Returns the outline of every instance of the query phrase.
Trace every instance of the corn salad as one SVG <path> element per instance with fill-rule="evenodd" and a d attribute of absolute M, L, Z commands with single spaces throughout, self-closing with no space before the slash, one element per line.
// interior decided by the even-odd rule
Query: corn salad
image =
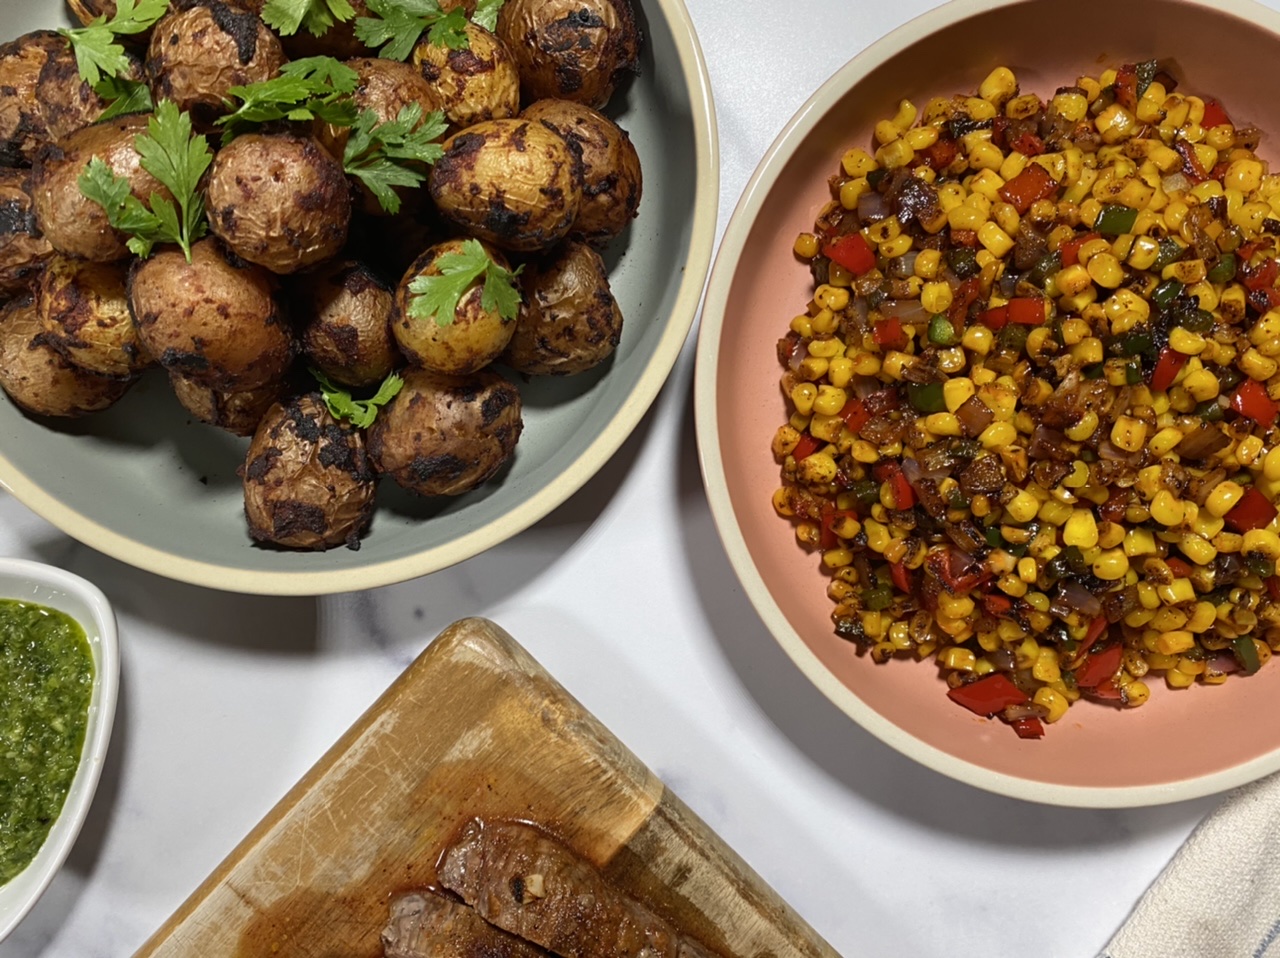
<path fill-rule="evenodd" d="M 1280 180 L 1256 154 L 1260 131 L 1234 122 L 1217 101 L 1181 92 L 1153 60 L 1079 78 L 1046 100 L 1021 91 L 1012 70 L 996 68 L 973 94 L 902 104 L 875 127 L 873 149 L 850 148 L 831 180 L 832 200 L 793 247 L 815 276 L 814 296 L 778 345 L 789 416 L 772 443 L 783 477 L 772 502 L 829 573 L 835 631 L 877 661 L 933 658 L 957 704 L 1010 723 L 1020 737 L 1037 738 L 1083 696 L 1130 708 L 1146 703 L 1154 680 L 1176 690 L 1256 672 L 1280 646 L 1280 521 L 1275 503 L 1280 495 Z"/>

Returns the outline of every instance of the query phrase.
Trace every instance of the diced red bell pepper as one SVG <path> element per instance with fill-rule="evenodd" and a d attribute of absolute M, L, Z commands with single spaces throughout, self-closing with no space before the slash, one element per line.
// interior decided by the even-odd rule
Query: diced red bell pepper
<path fill-rule="evenodd" d="M 934 143 L 917 152 L 924 164 L 935 171 L 945 170 L 953 162 L 959 154 L 959 146 L 956 140 L 950 137 L 940 137 Z"/>
<path fill-rule="evenodd" d="M 834 262 L 856 276 L 860 276 L 876 267 L 876 253 L 861 233 L 850 233 L 833 239 L 822 248 L 822 253 Z"/>
<path fill-rule="evenodd" d="M 1042 139 L 1035 133 L 1027 131 L 1015 137 L 1009 144 L 1010 149 L 1029 157 L 1037 156 L 1045 152 L 1045 145 Z"/>
<path fill-rule="evenodd" d="M 1044 299 L 1037 296 L 1027 296 L 1010 299 L 1007 305 L 1007 313 L 1008 321 L 1015 324 L 1034 326 L 1044 325 L 1045 319 L 1045 312 Z"/>
<path fill-rule="evenodd" d="M 981 288 L 979 277 L 973 276 L 962 281 L 954 293 L 952 302 L 947 312 L 947 317 L 957 334 L 963 330 L 967 318 L 969 307 L 980 296 Z"/>
<path fill-rule="evenodd" d="M 1008 305 L 986 309 L 978 315 L 977 319 L 979 323 L 994 331 L 1001 329 L 1009 322 L 1009 314 Z"/>
<path fill-rule="evenodd" d="M 1174 556 L 1170 556 L 1165 560 L 1168 567 L 1173 573 L 1175 577 L 1182 578 L 1187 578 L 1192 574 L 1193 570 L 1190 564 L 1184 560 Z"/>
<path fill-rule="evenodd" d="M 873 416 L 860 399 L 855 397 L 848 400 L 844 407 L 840 410 L 839 415 L 851 432 L 857 434 Z"/>
<path fill-rule="evenodd" d="M 1078 654 L 1083 655 L 1108 631 L 1109 623 L 1105 615 L 1097 615 L 1090 623 L 1088 629 L 1080 647 Z"/>
<path fill-rule="evenodd" d="M 911 508 L 915 504 L 916 498 L 909 481 L 903 473 L 899 463 L 893 460 L 882 462 L 875 466 L 873 472 L 877 479 L 889 484 L 897 511 Z"/>
<path fill-rule="evenodd" d="M 975 230 L 951 228 L 950 233 L 950 237 L 953 244 L 972 248 L 978 246 L 978 235 Z"/>
<path fill-rule="evenodd" d="M 982 604 L 986 613 L 995 618 L 1002 618 L 1007 616 L 1012 612 L 1013 600 L 1002 594 L 990 593 L 982 596 Z"/>
<path fill-rule="evenodd" d="M 1265 528 L 1277 517 L 1277 509 L 1261 491 L 1251 486 L 1237 503 L 1224 517 L 1225 523 L 1240 533 Z"/>
<path fill-rule="evenodd" d="M 1120 689 L 1112 678 L 1108 678 L 1090 690 L 1093 697 L 1111 700 L 1118 700 L 1123 697 Z"/>
<path fill-rule="evenodd" d="M 1175 144 L 1175 149 L 1184 159 L 1182 171 L 1192 182 L 1197 184 L 1203 182 L 1208 178 L 1208 174 L 1202 166 L 1192 143 L 1180 138 Z"/>
<path fill-rule="evenodd" d="M 1201 125 L 1206 129 L 1225 124 L 1231 123 L 1230 118 L 1220 103 L 1214 99 L 1206 99 L 1204 103 L 1204 113 Z"/>
<path fill-rule="evenodd" d="M 1264 581 L 1269 595 L 1272 601 L 1280 602 L 1280 576 L 1271 576 Z"/>
<path fill-rule="evenodd" d="M 1263 313 L 1280 305 L 1280 290 L 1276 290 L 1275 283 L 1280 271 L 1280 262 L 1271 257 L 1258 265 L 1242 270 L 1241 281 L 1248 291 L 1248 301 L 1258 312 Z"/>
<path fill-rule="evenodd" d="M 1113 677 L 1120 667 L 1123 649 L 1119 643 L 1113 643 L 1089 653 L 1082 664 L 1075 669 L 1076 683 L 1078 687 L 1087 689 L 1096 687 L 1102 682 Z"/>
<path fill-rule="evenodd" d="M 1273 425 L 1280 414 L 1280 405 L 1270 398 L 1265 387 L 1255 380 L 1249 378 L 1239 386 L 1231 398 L 1231 408 L 1241 415 L 1245 416 L 1266 427 Z"/>
<path fill-rule="evenodd" d="M 892 582 L 897 589 L 905 594 L 912 595 L 914 591 L 911 570 L 907 568 L 905 564 L 901 562 L 892 562 L 890 565 L 890 571 Z"/>
<path fill-rule="evenodd" d="M 1136 64 L 1123 64 L 1117 71 L 1113 88 L 1116 102 L 1131 112 L 1135 111 L 1138 101 Z"/>
<path fill-rule="evenodd" d="M 1247 265 L 1253 254 L 1257 252 L 1263 245 L 1262 241 L 1256 240 L 1242 244 L 1238 249 L 1237 254 L 1238 262 Z"/>
<path fill-rule="evenodd" d="M 1044 727 L 1040 719 L 1034 716 L 1029 716 L 1009 723 L 1020 739 L 1038 739 L 1043 737 L 1045 733 Z"/>
<path fill-rule="evenodd" d="M 873 331 L 875 342 L 882 347 L 900 350 L 907 346 L 907 337 L 900 318 L 896 316 L 888 316 L 875 323 Z"/>
<path fill-rule="evenodd" d="M 1161 352 L 1152 376 L 1150 387 L 1154 390 L 1166 390 L 1171 386 L 1188 359 L 1187 355 L 1178 352 L 1170 347 L 1165 347 Z"/>
<path fill-rule="evenodd" d="M 991 139 L 992 143 L 1003 151 L 1007 149 L 1008 145 L 1007 140 L 1007 134 L 1010 123 L 1008 116 L 1001 114 L 993 118 L 991 126 Z"/>
<path fill-rule="evenodd" d="M 1001 672 L 993 672 L 975 681 L 948 690 L 948 697 L 958 704 L 980 715 L 990 717 L 1013 705 L 1025 704 L 1029 699 L 1026 693 L 1016 686 L 1006 674 Z"/>
<path fill-rule="evenodd" d="M 797 461 L 801 461 L 816 452 L 826 444 L 807 432 L 802 434 L 792 453 L 793 458 Z"/>
<path fill-rule="evenodd" d="M 1059 249 L 1059 253 L 1063 267 L 1074 265 L 1078 263 L 1078 256 L 1080 248 L 1086 243 L 1100 237 L 1099 233 L 1091 231 L 1079 234 L 1064 242 Z"/>
<path fill-rule="evenodd" d="M 1029 163 L 1023 170 L 999 188 L 998 194 L 1004 201 L 1010 203 L 1020 214 L 1025 214 L 1035 201 L 1052 196 L 1058 188 L 1058 184 L 1044 167 L 1037 163 Z"/>
<path fill-rule="evenodd" d="M 831 507 L 827 507 L 822 510 L 820 524 L 821 535 L 820 542 L 820 547 L 824 550 L 835 548 L 839 542 L 839 538 L 834 530 L 834 526 L 842 519 L 857 516 L 853 510 L 837 510 Z"/>

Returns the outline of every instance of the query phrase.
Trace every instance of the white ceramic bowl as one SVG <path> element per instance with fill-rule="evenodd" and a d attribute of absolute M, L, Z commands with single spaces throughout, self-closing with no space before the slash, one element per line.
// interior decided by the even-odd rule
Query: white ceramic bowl
<path fill-rule="evenodd" d="M 893 115 L 903 97 L 922 107 L 932 96 L 971 91 L 999 64 L 1013 68 L 1024 89 L 1046 97 L 1080 75 L 1151 58 L 1169 59 L 1188 92 L 1217 96 L 1237 121 L 1255 123 L 1266 133 L 1259 152 L 1279 170 L 1280 102 L 1264 77 L 1239 65 L 1280 59 L 1280 13 L 1246 0 L 1080 0 L 1068 6 L 1051 0 L 954 0 L 916 18 L 855 56 L 809 99 L 781 132 L 755 172 L 726 230 L 710 279 L 699 335 L 695 395 L 696 424 L 703 471 L 716 524 L 745 591 L 784 650 L 820 691 L 873 735 L 928 767 L 978 787 L 1021 798 L 1070 806 L 1140 806 L 1177 801 L 1222 791 L 1280 769 L 1280 661 L 1251 677 L 1175 691 L 1155 682 L 1151 700 L 1140 709 L 1120 710 L 1089 702 L 1078 704 L 1040 740 L 1029 741 L 952 703 L 932 663 L 875 664 L 834 634 L 820 562 L 796 544 L 793 527 L 775 514 L 770 497 L 782 480 L 770 443 L 788 414 L 779 385 L 778 340 L 813 293 L 810 270 L 792 254 L 792 242 L 830 197 L 828 181 L 848 147 L 871 146 L 874 121 Z"/>
<path fill-rule="evenodd" d="M 80 831 L 91 805 L 107 751 L 116 707 L 120 664 L 115 614 L 105 595 L 87 580 L 52 566 L 20 559 L 0 558 L 0 598 L 21 600 L 54 608 L 72 617 L 83 627 L 92 652 L 95 672 L 85 739 L 80 763 L 61 812 L 38 853 L 26 869 L 0 888 L 0 940 L 4 939 L 30 911 L 60 869 Z"/>
<path fill-rule="evenodd" d="M 709 79 L 693 25 L 682 0 L 632 0 L 644 38 L 639 74 L 622 85 L 607 110 L 630 134 L 642 161 L 645 183 L 639 216 L 605 252 L 612 287 L 625 317 L 621 343 L 611 360 L 579 376 L 514 379 L 523 396 L 525 428 L 512 461 L 495 478 L 462 497 L 418 498 L 383 481 L 371 530 L 357 551 L 339 548 L 322 553 L 285 552 L 254 545 L 244 522 L 242 485 L 237 471 L 248 442 L 194 421 L 174 400 L 164 376 L 152 371 L 110 410 L 72 422 L 35 421 L 0 395 L 0 484 L 59 529 L 106 554 L 160 575 L 214 588 L 253 593 L 307 595 L 373 588 L 437 571 L 484 551 L 529 527 L 565 501 L 603 466 L 635 428 L 666 380 L 692 326 L 711 257 L 719 199 L 715 120 Z M 0 41 L 69 22 L 63 0 L 0 0 Z"/>

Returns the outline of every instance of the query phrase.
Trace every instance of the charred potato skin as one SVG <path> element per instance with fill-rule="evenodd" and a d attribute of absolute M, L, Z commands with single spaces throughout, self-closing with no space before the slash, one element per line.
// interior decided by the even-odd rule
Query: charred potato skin
<path fill-rule="evenodd" d="M 151 357 L 142 346 L 128 306 L 127 279 L 128 267 L 122 263 L 104 264 L 75 259 L 56 254 L 48 262 L 40 280 L 36 302 L 44 341 L 77 366 L 105 376 L 131 378 L 152 363 Z"/>
<path fill-rule="evenodd" d="M 21 292 L 31 284 L 53 252 L 52 247 L 43 236 L 37 224 L 30 192 L 30 171 L 0 167 L 0 299 Z"/>
<path fill-rule="evenodd" d="M 125 237 L 112 228 L 103 207 L 83 195 L 78 184 L 79 177 L 92 157 L 100 157 L 115 175 L 129 180 L 134 195 L 145 202 L 153 192 L 171 199 L 169 191 L 157 180 L 141 168 L 139 155 L 134 146 L 135 137 L 147 130 L 147 117 L 128 116 L 85 127 L 55 144 L 48 144 L 37 153 L 32 173 L 32 197 L 38 226 L 53 248 L 65 254 L 98 262 L 110 262 L 130 257 Z"/>
<path fill-rule="evenodd" d="M 268 134 L 244 134 L 218 152 L 210 168 L 206 195 L 210 229 L 238 256 L 278 274 L 288 274 L 334 257 L 346 242 L 351 214 L 350 188 L 341 164 L 312 137 L 284 133 Z"/>
<path fill-rule="evenodd" d="M 486 369 L 464 377 L 448 376 L 413 367 L 403 373 L 404 387 L 382 411 L 368 433 L 369 453 L 377 471 L 389 476 L 403 488 L 423 496 L 451 496 L 466 493 L 490 478 L 510 459 L 522 431 L 522 405 L 518 389 L 495 372 Z"/>
<path fill-rule="evenodd" d="M 245 494 L 245 512 L 251 536 L 257 541 L 295 549 L 321 550 L 342 544 L 356 550 L 372 516 L 376 478 L 368 458 L 362 432 L 333 418 L 319 395 L 312 393 L 272 407 L 261 420 L 248 450 L 242 472 Z"/>
<path fill-rule="evenodd" d="M 105 377 L 77 367 L 43 342 L 33 296 L 28 295 L 14 299 L 0 307 L 0 386 L 14 403 L 30 414 L 63 418 L 75 418 L 104 410 L 114 403 L 127 391 L 134 380 Z"/>
<path fill-rule="evenodd" d="M 67 46 L 67 41 L 53 31 L 39 29 L 0 45 L 0 166 L 29 166 L 39 149 L 50 139 L 37 92 L 41 69 L 51 55 Z"/>
<path fill-rule="evenodd" d="M 523 277 L 525 297 L 512 340 L 501 360 L 518 372 L 539 375 L 565 375 L 583 372 L 599 364 L 612 355 L 621 341 L 623 316 L 609 285 L 605 264 L 597 252 L 585 243 L 569 241 L 547 256 L 527 264 Z"/>
<path fill-rule="evenodd" d="M 392 336 L 390 324 L 394 298 L 392 289 L 363 264 L 353 260 L 338 260 L 300 278 L 296 295 L 302 316 L 309 317 L 301 332 L 302 348 L 309 362 L 332 380 L 353 387 L 369 386 L 382 382 L 402 361 Z"/>
<path fill-rule="evenodd" d="M 443 216 L 474 236 L 511 251 L 531 252 L 550 248 L 570 231 L 582 201 L 582 160 L 572 146 L 551 127 L 541 122 L 515 118 L 482 122 L 451 136 L 444 144 L 444 154 L 433 166 L 429 181 L 430 194 Z"/>
<path fill-rule="evenodd" d="M 222 391 L 253 389 L 284 377 L 295 355 L 294 337 L 277 302 L 275 279 L 267 270 L 227 256 L 216 239 L 205 239 L 194 245 L 190 264 L 177 248 L 164 249 L 131 267 L 128 284 L 130 309 L 143 346 L 168 371 L 177 372 L 202 385 Z"/>
<path fill-rule="evenodd" d="M 154 27 L 145 62 L 145 72 L 156 100 L 171 99 L 180 109 L 194 112 L 208 118 L 225 112 L 224 98 L 232 87 L 264 81 L 274 76 L 286 60 L 280 41 L 265 25 L 249 4 L 226 2 L 222 0 L 203 0 L 167 14 Z"/>
<path fill-rule="evenodd" d="M 189 413 L 202 422 L 222 429 L 234 435 L 245 437 L 253 435 L 266 412 L 281 399 L 290 386 L 287 380 L 279 380 L 251 389 L 227 391 L 212 389 L 177 373 L 169 373 L 170 384 L 178 401 Z"/>
<path fill-rule="evenodd" d="M 546 99 L 531 104 L 522 114 L 523 118 L 543 121 L 578 147 L 583 163 L 583 199 L 570 234 L 597 245 L 603 245 L 621 233 L 637 214 L 641 199 L 643 184 L 641 166 L 637 152 L 626 131 L 595 109 L 573 101 Z"/>
<path fill-rule="evenodd" d="M 503 319 L 497 311 L 485 309 L 483 305 L 483 280 L 477 280 L 461 297 L 452 317 L 443 325 L 434 317 L 424 320 L 411 317 L 408 312 L 411 296 L 409 286 L 416 277 L 442 275 L 437 261 L 443 256 L 461 252 L 464 240 L 450 239 L 432 246 L 409 268 L 396 290 L 391 328 L 400 350 L 412 363 L 439 373 L 454 375 L 465 375 L 481 369 L 502 354 L 515 330 L 515 322 Z M 486 246 L 486 252 L 495 263 L 506 269 L 510 268 L 506 259 L 494 248 Z"/>
<path fill-rule="evenodd" d="M 638 67 L 640 38 L 630 0 L 507 0 L 498 16 L 497 33 L 515 56 L 526 103 L 546 98 L 570 99 L 601 110 L 609 101 L 619 81 Z"/>
<path fill-rule="evenodd" d="M 514 58 L 506 46 L 495 34 L 468 20 L 465 28 L 468 44 L 465 48 L 454 50 L 443 44 L 434 44 L 423 38 L 415 47 L 410 58 L 443 110 L 452 129 L 459 130 L 486 120 L 510 118 L 518 114 L 520 107 L 520 81 Z"/>
<path fill-rule="evenodd" d="M 68 42 L 59 49 L 51 51 L 39 73 L 36 93 L 49 139 L 55 142 L 97 121 L 108 105 L 91 86 L 80 77 L 75 55 Z M 126 78 L 136 81 L 142 80 L 141 65 L 130 55 L 130 67 Z"/>

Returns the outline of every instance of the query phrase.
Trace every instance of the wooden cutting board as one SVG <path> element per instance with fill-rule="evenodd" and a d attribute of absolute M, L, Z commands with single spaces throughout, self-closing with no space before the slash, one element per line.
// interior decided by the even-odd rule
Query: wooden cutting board
<path fill-rule="evenodd" d="M 525 819 L 542 825 L 604 871 L 614 882 L 726 957 L 836 958 L 836 954 L 735 854 L 501 628 L 481 618 L 460 620 L 445 630 L 282 800 L 137 953 L 135 958 L 376 958 L 382 954 L 379 936 L 395 893 L 433 884 L 441 850 L 465 820 L 477 816 Z"/>

